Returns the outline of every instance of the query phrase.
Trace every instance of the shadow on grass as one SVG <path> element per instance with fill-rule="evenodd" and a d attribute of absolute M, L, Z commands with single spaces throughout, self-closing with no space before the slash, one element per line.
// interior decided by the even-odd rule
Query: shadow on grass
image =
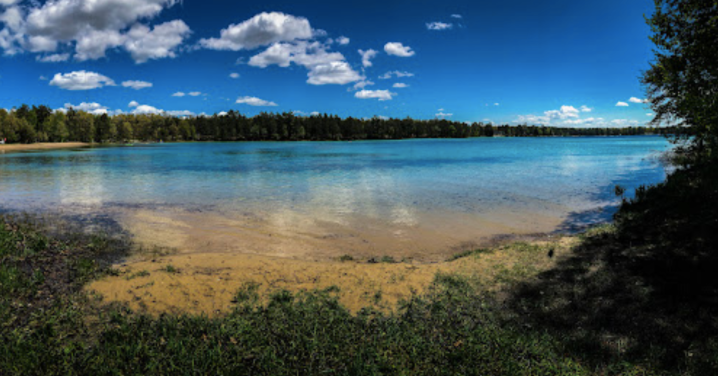
<path fill-rule="evenodd" d="M 572 256 L 560 262 L 556 268 L 541 274 L 538 281 L 517 286 L 507 303 L 512 311 L 512 319 L 535 330 L 548 331 L 565 343 L 575 357 L 591 364 L 592 368 L 620 374 L 620 363 L 642 364 L 649 370 L 708 375 L 718 373 L 718 216 L 718 168 L 711 166 L 675 172 L 665 183 L 651 188 L 637 190 L 636 198 L 624 204 L 615 217 L 615 225 L 601 227 L 586 233 L 585 239 Z"/>

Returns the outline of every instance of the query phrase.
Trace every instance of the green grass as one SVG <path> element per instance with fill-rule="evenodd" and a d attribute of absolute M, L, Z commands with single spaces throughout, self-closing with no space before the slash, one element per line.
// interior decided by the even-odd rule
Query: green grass
<path fill-rule="evenodd" d="M 172 265 L 170 264 L 167 265 L 161 269 L 161 270 L 171 274 L 176 274 L 180 273 L 180 270 Z"/>

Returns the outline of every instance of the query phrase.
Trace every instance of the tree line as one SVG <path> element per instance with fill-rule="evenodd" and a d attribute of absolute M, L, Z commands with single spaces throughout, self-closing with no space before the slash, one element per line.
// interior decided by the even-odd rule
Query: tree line
<path fill-rule="evenodd" d="M 427 138 L 512 137 L 571 136 L 616 136 L 627 135 L 676 134 L 677 128 L 655 127 L 602 128 L 569 128 L 521 125 L 516 126 L 487 124 L 480 122 L 468 123 L 439 119 L 428 120 L 385 118 L 341 118 L 335 115 L 298 116 L 292 112 L 276 113 L 261 113 L 250 118 L 234 110 L 219 115 L 188 117 L 179 117 L 156 114 L 120 114 L 112 116 L 105 114 L 94 114 L 70 108 L 65 111 L 54 111 L 47 106 L 23 105 L 9 112 L 0 108 L 0 139 L 7 139 L 7 143 L 64 142 L 70 141 L 104 143 L 140 141 L 236 141 L 365 140 Z"/>

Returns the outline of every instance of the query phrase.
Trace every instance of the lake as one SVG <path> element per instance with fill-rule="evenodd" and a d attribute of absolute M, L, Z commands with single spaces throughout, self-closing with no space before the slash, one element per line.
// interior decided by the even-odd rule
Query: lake
<path fill-rule="evenodd" d="M 571 231 L 592 223 L 609 220 L 619 200 L 613 193 L 616 183 L 626 187 L 628 196 L 641 184 L 652 184 L 665 180 L 666 172 L 657 157 L 672 146 L 663 136 L 635 137 L 515 138 L 437 139 L 388 141 L 320 142 L 180 143 L 0 154 L 0 209 L 7 211 L 56 211 L 81 217 L 106 216 L 115 220 L 141 243 L 174 248 L 182 252 L 240 252 L 301 259 L 329 259 L 345 254 L 360 256 L 382 255 L 434 262 L 462 248 L 473 247 L 500 235 Z"/>

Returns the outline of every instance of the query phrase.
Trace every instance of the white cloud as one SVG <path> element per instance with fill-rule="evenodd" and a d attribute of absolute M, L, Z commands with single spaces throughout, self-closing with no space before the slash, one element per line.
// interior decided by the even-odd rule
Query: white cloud
<path fill-rule="evenodd" d="M 365 88 L 365 87 L 374 85 L 374 82 L 373 82 L 369 80 L 358 81 L 353 87 L 353 90 L 357 90 Z"/>
<path fill-rule="evenodd" d="M 371 49 L 365 51 L 360 49 L 359 48 L 358 52 L 362 57 L 362 63 L 364 67 L 371 67 L 372 65 L 371 59 L 373 59 L 378 53 L 378 51 Z"/>
<path fill-rule="evenodd" d="M 319 116 L 320 114 L 319 112 L 315 111 L 314 111 L 309 114 L 312 116 Z"/>
<path fill-rule="evenodd" d="M 133 101 L 129 104 L 134 104 L 135 109 L 130 113 L 138 115 L 160 114 L 167 115 L 177 117 L 184 117 L 195 116 L 196 114 L 190 111 L 186 110 L 172 110 L 168 111 L 161 109 L 155 107 L 150 105 L 136 105 L 138 103 Z"/>
<path fill-rule="evenodd" d="M 77 71 L 65 74 L 57 73 L 49 83 L 52 86 L 56 86 L 62 89 L 69 90 L 88 90 L 100 88 L 104 86 L 114 86 L 115 84 L 113 80 L 103 75 L 93 72 L 89 72 L 82 70 L 84 71 Z"/>
<path fill-rule="evenodd" d="M 0 0 L 0 5 L 4 6 L 8 6 L 12 5 L 21 1 L 22 0 Z"/>
<path fill-rule="evenodd" d="M 454 18 L 461 19 L 463 18 L 462 15 L 458 14 L 452 14 L 451 17 Z"/>
<path fill-rule="evenodd" d="M 640 125 L 640 123 L 638 120 L 620 119 L 615 119 L 610 122 L 611 125 L 615 127 L 636 127 Z"/>
<path fill-rule="evenodd" d="M 128 87 L 133 89 L 138 90 L 146 88 L 149 88 L 153 86 L 153 84 L 149 82 L 133 80 L 132 80 L 122 82 L 122 87 Z"/>
<path fill-rule="evenodd" d="M 399 71 L 390 71 L 379 77 L 379 79 L 389 79 L 393 77 L 399 78 L 408 77 L 413 77 L 414 75 L 415 74 L 409 72 L 403 71 L 405 72 Z"/>
<path fill-rule="evenodd" d="M 350 39 L 349 38 L 344 36 L 340 36 L 340 37 L 336 39 L 336 42 L 341 45 L 346 45 L 350 43 Z"/>
<path fill-rule="evenodd" d="M 56 62 L 64 62 L 68 60 L 70 56 L 68 53 L 63 53 L 59 54 L 55 54 L 43 56 L 38 55 L 37 57 L 36 55 L 36 61 L 41 62 L 55 63 Z"/>
<path fill-rule="evenodd" d="M 202 95 L 202 92 L 195 91 L 193 92 L 188 93 L 189 97 L 190 96 L 196 97 Z"/>
<path fill-rule="evenodd" d="M 410 85 L 408 85 L 404 83 L 396 83 L 392 86 L 395 88 L 405 88 L 409 86 Z"/>
<path fill-rule="evenodd" d="M 324 64 L 313 66 L 309 73 L 307 82 L 314 85 L 335 84 L 339 84 L 341 85 L 365 79 L 350 67 L 346 62 L 335 61 L 327 64 Z"/>
<path fill-rule="evenodd" d="M 541 115 L 536 115 L 532 114 L 526 115 L 519 115 L 517 119 L 513 122 L 518 123 L 545 124 L 549 124 L 553 121 L 557 120 L 566 122 L 571 121 L 576 121 L 580 116 L 580 110 L 572 106 L 563 105 L 559 110 L 552 110 L 546 111 Z"/>
<path fill-rule="evenodd" d="M 177 92 L 171 95 L 174 97 L 184 97 L 186 94 L 183 92 Z"/>
<path fill-rule="evenodd" d="M 238 73 L 234 72 L 233 72 L 229 74 L 229 77 L 233 79 L 237 79 L 241 76 Z"/>
<path fill-rule="evenodd" d="M 646 116 L 651 117 L 655 116 L 654 115 L 653 113 L 647 113 Z"/>
<path fill-rule="evenodd" d="M 159 114 L 163 112 L 164 111 L 153 106 L 147 105 L 139 105 L 135 107 L 135 108 L 132 112 L 132 114 Z"/>
<path fill-rule="evenodd" d="M 441 111 L 434 115 L 438 118 L 443 118 L 452 117 L 453 115 L 453 113 L 445 113 Z"/>
<path fill-rule="evenodd" d="M 188 117 L 195 116 L 196 114 L 190 111 L 186 110 L 172 110 L 168 111 L 163 111 L 163 113 L 171 116 L 178 117 Z"/>
<path fill-rule="evenodd" d="M 629 105 L 629 104 L 625 102 L 620 101 L 616 103 L 616 106 L 619 107 L 628 107 Z"/>
<path fill-rule="evenodd" d="M 591 112 L 592 110 L 592 109 L 584 105 L 583 104 L 580 108 L 580 111 L 583 112 Z"/>
<path fill-rule="evenodd" d="M 78 105 L 73 105 L 67 102 L 64 106 L 66 110 L 72 108 L 78 111 L 82 111 L 97 115 L 108 114 L 108 107 L 103 106 L 98 103 L 89 103 L 83 102 Z"/>
<path fill-rule="evenodd" d="M 643 99 L 640 99 L 635 97 L 631 97 L 629 100 L 629 102 L 634 103 L 647 103 L 647 100 Z"/>
<path fill-rule="evenodd" d="M 174 58 L 176 49 L 191 32 L 190 28 L 181 20 L 175 20 L 155 26 L 152 30 L 146 26 L 137 24 L 133 26 L 127 34 L 127 38 L 125 42 L 125 47 L 130 53 L 136 63 L 143 63 L 151 59 Z"/>
<path fill-rule="evenodd" d="M 360 74 L 353 70 L 349 64 L 344 61 L 344 56 L 340 53 L 326 51 L 327 46 L 318 42 L 309 43 L 305 41 L 300 41 L 293 43 L 275 43 L 264 51 L 252 57 L 249 61 L 248 65 L 264 68 L 270 65 L 277 65 L 281 67 L 288 67 L 292 63 L 303 66 L 309 70 L 307 83 L 315 85 L 334 84 L 345 84 L 365 79 Z"/>
<path fill-rule="evenodd" d="M 603 118 L 599 118 L 589 117 L 591 118 L 581 119 L 571 119 L 565 120 L 562 124 L 562 125 L 569 126 L 582 126 L 580 125 L 592 126 L 605 125 L 604 123 L 603 125 L 604 120 Z"/>
<path fill-rule="evenodd" d="M 138 107 L 139 105 L 139 103 L 135 101 L 131 101 L 128 105 L 128 107 Z"/>
<path fill-rule="evenodd" d="M 441 108 L 436 111 L 440 112 L 444 112 L 446 110 L 443 108 Z"/>
<path fill-rule="evenodd" d="M 428 30 L 435 30 L 437 31 L 451 29 L 454 25 L 450 23 L 436 22 L 432 22 L 430 23 L 426 23 L 426 26 Z"/>
<path fill-rule="evenodd" d="M 182 0 L 57 0 L 44 2 L 41 6 L 39 1 L 31 1 L 26 8 L 26 17 L 19 22 L 14 22 L 12 33 L 7 32 L 9 26 L 0 33 L 0 47 L 8 54 L 24 49 L 33 52 L 55 52 L 60 45 L 74 47 L 76 59 L 80 61 L 97 59 L 105 57 L 107 49 L 122 48 L 130 53 L 138 64 L 151 59 L 174 57 L 176 49 L 190 33 L 189 28 L 182 20 L 170 21 L 152 28 L 139 22 L 154 19 L 162 10 L 173 6 Z"/>
<path fill-rule="evenodd" d="M 363 90 L 355 92 L 355 98 L 366 99 L 377 99 L 381 101 L 391 100 L 396 93 L 392 93 L 387 90 Z"/>
<path fill-rule="evenodd" d="M 498 106 L 501 104 L 498 103 L 494 103 L 494 106 Z"/>
<path fill-rule="evenodd" d="M 4 23 L 6 27 L 10 30 L 15 31 L 19 31 L 22 27 L 24 22 L 22 9 L 19 7 L 8 7 L 0 16 L 0 22 Z"/>
<path fill-rule="evenodd" d="M 397 42 L 388 42 L 384 47 L 384 49 L 387 54 L 402 57 L 409 57 L 414 55 L 415 53 L 409 46 L 405 46 L 401 43 Z"/>
<path fill-rule="evenodd" d="M 263 12 L 239 24 L 233 24 L 220 32 L 220 38 L 200 39 L 200 45 L 209 49 L 238 51 L 243 49 L 250 50 L 258 47 L 280 42 L 285 42 L 312 38 L 314 33 L 307 18 L 293 16 L 278 12 L 267 13 Z"/>
<path fill-rule="evenodd" d="M 277 104 L 273 102 L 264 100 L 256 97 L 245 96 L 237 99 L 236 102 L 238 104 L 246 104 L 252 106 L 277 106 Z"/>
<path fill-rule="evenodd" d="M 579 110 L 572 106 L 567 106 L 563 105 L 559 110 L 544 111 L 544 115 L 550 119 L 562 119 L 560 120 L 571 118 L 579 118 Z"/>

